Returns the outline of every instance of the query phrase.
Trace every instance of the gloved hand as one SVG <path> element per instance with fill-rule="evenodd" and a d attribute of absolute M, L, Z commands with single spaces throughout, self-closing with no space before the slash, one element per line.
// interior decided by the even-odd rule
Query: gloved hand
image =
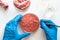
<path fill-rule="evenodd" d="M 57 30 L 56 26 L 50 26 L 45 24 L 48 23 L 54 24 L 51 20 L 47 20 L 43 19 L 39 21 L 41 22 L 40 23 L 41 27 L 45 32 L 47 40 L 57 40 Z"/>
<path fill-rule="evenodd" d="M 29 35 L 31 34 L 28 32 L 22 33 L 24 34 L 19 34 L 17 30 L 18 22 L 21 20 L 22 16 L 20 13 L 19 15 L 18 15 L 13 19 L 7 23 L 5 29 L 4 33 L 3 40 L 20 40 L 25 37 Z"/>

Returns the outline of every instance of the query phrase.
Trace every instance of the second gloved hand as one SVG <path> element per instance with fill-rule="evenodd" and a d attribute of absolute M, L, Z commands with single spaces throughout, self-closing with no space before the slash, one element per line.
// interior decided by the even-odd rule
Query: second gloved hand
<path fill-rule="evenodd" d="M 19 34 L 17 30 L 18 22 L 21 20 L 22 16 L 20 13 L 19 15 L 18 15 L 13 19 L 7 23 L 5 29 L 4 33 L 3 40 L 20 40 L 25 37 L 29 35 L 31 34 L 28 32 L 22 33 L 24 34 Z"/>
<path fill-rule="evenodd" d="M 46 25 L 46 23 L 54 24 L 51 20 L 47 20 L 43 19 L 39 21 L 41 22 L 40 23 L 41 27 L 45 32 L 47 40 L 57 40 L 57 27 L 55 26 L 50 25 Z"/>

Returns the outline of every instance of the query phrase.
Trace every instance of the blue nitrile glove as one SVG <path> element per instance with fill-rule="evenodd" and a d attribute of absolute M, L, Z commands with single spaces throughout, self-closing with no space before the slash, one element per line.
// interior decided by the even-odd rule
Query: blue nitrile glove
<path fill-rule="evenodd" d="M 28 36 L 29 35 L 31 34 L 28 32 L 22 33 L 24 34 L 19 34 L 17 30 L 18 22 L 21 20 L 22 16 L 20 13 L 19 15 L 18 15 L 13 19 L 7 23 L 5 29 L 4 33 L 3 40 L 21 40 L 23 38 Z"/>
<path fill-rule="evenodd" d="M 50 20 L 41 19 L 40 22 L 41 27 L 45 32 L 47 40 L 57 40 L 57 30 L 56 26 L 49 26 L 45 24 L 48 23 L 55 24 Z"/>

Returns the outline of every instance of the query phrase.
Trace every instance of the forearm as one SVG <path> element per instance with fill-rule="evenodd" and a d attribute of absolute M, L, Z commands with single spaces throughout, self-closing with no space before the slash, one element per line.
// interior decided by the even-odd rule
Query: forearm
<path fill-rule="evenodd" d="M 53 36 L 51 33 L 51 36 L 47 34 L 46 37 L 47 40 L 57 40 L 57 35 Z"/>
<path fill-rule="evenodd" d="M 47 40 L 57 40 L 57 38 L 52 38 L 54 37 L 50 38 L 47 37 Z"/>

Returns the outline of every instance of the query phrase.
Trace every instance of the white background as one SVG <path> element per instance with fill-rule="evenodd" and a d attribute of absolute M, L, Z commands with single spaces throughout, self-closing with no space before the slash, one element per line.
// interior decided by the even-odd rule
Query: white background
<path fill-rule="evenodd" d="M 54 13 L 52 14 L 54 15 L 49 18 L 54 21 L 57 25 L 60 25 L 60 1 L 58 0 L 29 0 L 31 1 L 31 5 L 30 6 L 26 11 L 22 11 L 16 8 L 13 3 L 13 0 L 3 0 L 3 1 L 8 3 L 9 4 L 9 8 L 6 10 L 4 10 L 1 6 L 0 9 L 0 40 L 2 40 L 3 36 L 6 23 L 10 20 L 16 16 L 16 15 L 22 13 L 20 14 L 32 13 L 36 14 L 39 18 L 40 19 L 44 18 L 44 15 L 48 13 L 51 14 L 49 13 Z M 28 37 L 23 40 L 46 40 L 45 34 L 43 30 L 40 28 L 34 33 L 33 33 Z M 46 11 L 49 7 L 53 7 L 54 8 L 52 12 L 46 12 Z M 58 27 L 58 32 L 57 37 L 58 39 L 56 40 L 60 40 L 59 36 L 60 38 L 60 29 Z"/>

